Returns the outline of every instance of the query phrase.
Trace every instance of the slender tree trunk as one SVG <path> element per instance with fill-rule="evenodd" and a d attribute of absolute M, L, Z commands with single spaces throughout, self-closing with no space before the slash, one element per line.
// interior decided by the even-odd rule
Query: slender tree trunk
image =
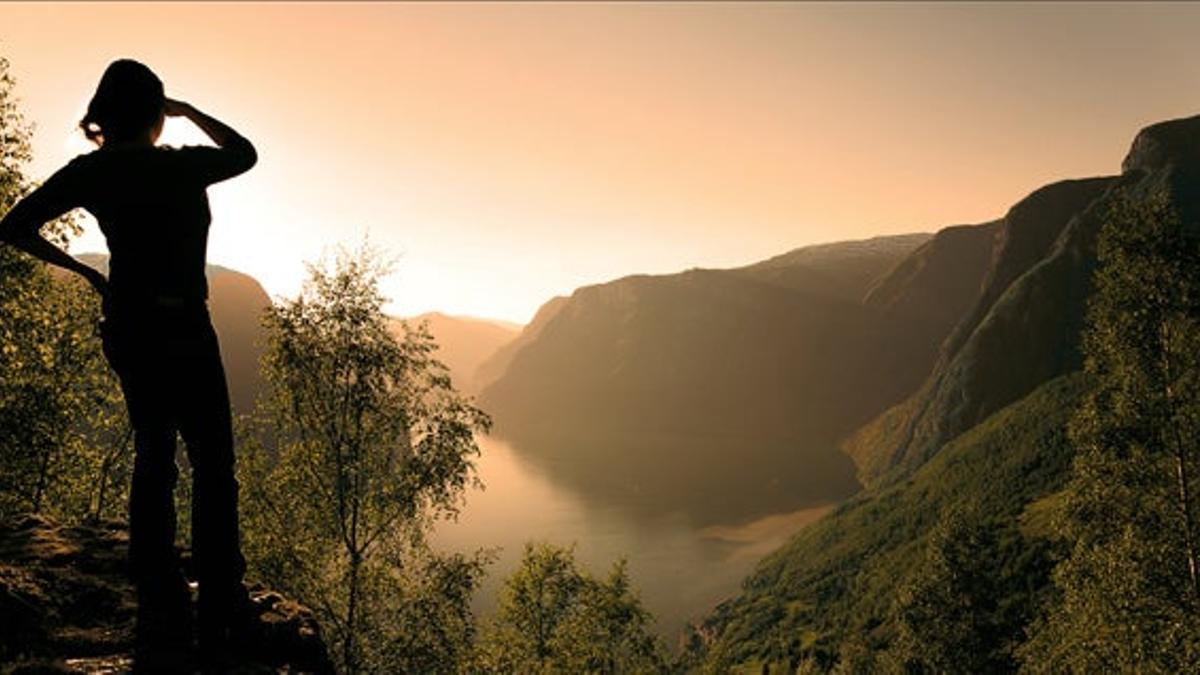
<path fill-rule="evenodd" d="M 126 449 L 132 436 L 133 430 L 130 423 L 126 428 L 119 441 L 111 451 L 105 455 L 98 477 L 98 489 L 94 512 L 92 517 L 97 522 L 102 518 L 107 494 L 107 489 L 111 467 L 117 456 Z"/>
<path fill-rule="evenodd" d="M 348 610 L 348 635 L 344 645 L 344 657 L 348 674 L 357 672 L 356 651 L 358 622 L 359 586 L 359 572 L 363 559 L 363 552 L 359 546 L 359 532 L 360 494 L 356 478 L 359 470 L 357 452 L 353 466 L 356 471 L 349 482 L 350 493 L 347 500 L 350 511 L 350 523 L 348 529 L 348 551 L 350 558 Z"/>
<path fill-rule="evenodd" d="M 1166 320 L 1159 324 L 1162 355 L 1163 383 L 1168 425 L 1174 438 L 1174 450 L 1175 468 L 1179 507 L 1184 523 L 1184 535 L 1187 557 L 1189 577 L 1194 601 L 1200 601 L 1200 582 L 1198 578 L 1196 549 L 1193 535 L 1194 529 L 1191 504 L 1190 487 L 1183 440 L 1176 413 L 1174 390 L 1172 384 L 1173 371 L 1170 355 L 1170 335 Z"/>
<path fill-rule="evenodd" d="M 100 521 L 103 511 L 106 495 L 106 490 L 111 456 L 106 455 L 101 465 L 97 482 L 97 494 L 91 519 L 96 522 Z"/>
<path fill-rule="evenodd" d="M 1193 529 L 1187 471 L 1181 447 L 1177 445 L 1175 456 L 1176 464 L 1176 470 L 1180 507 L 1183 513 L 1189 572 L 1193 595 L 1196 600 L 1200 600 L 1200 582 L 1197 575 L 1197 558 L 1192 533 Z M 1179 431 L 1176 429 L 1176 437 Z"/>
<path fill-rule="evenodd" d="M 41 458 L 33 500 L 32 509 L 34 513 L 41 513 L 42 509 L 42 504 L 47 486 L 52 449 L 48 446 Z"/>
<path fill-rule="evenodd" d="M 357 666 L 355 656 L 355 642 L 357 626 L 357 609 L 359 588 L 358 587 L 358 574 L 360 562 L 357 553 L 351 552 L 349 579 L 349 592 L 347 614 L 347 636 L 343 643 L 343 658 L 347 673 L 357 673 Z"/>

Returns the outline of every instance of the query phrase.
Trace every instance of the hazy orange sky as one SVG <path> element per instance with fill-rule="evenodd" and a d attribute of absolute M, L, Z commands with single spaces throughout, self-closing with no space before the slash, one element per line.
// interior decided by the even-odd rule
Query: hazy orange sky
<path fill-rule="evenodd" d="M 811 243 L 938 228 L 994 218 L 1027 192 L 1054 179 L 1115 172 L 1136 129 L 1151 122 L 1200 112 L 1200 4 L 874 4 L 746 3 L 174 4 L 0 4 L 0 53 L 10 59 L 26 116 L 37 124 L 33 178 L 42 179 L 74 155 L 89 150 L 74 127 L 107 62 L 120 56 L 143 60 L 163 78 L 168 92 L 231 124 L 257 144 L 261 162 L 247 175 L 214 187 L 210 261 L 252 273 L 273 293 L 293 294 L 304 274 L 304 264 L 335 244 L 370 240 L 398 256 L 397 272 L 386 285 L 396 312 L 442 311 L 524 321 L 550 296 L 627 274 L 743 264 Z M 100 234 L 91 226 L 72 251 L 103 250 Z M 195 131 L 178 121 L 165 140 L 195 143 Z"/>

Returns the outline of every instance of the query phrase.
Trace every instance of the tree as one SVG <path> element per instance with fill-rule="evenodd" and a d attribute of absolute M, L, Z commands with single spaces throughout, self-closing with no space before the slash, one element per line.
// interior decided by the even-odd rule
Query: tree
<path fill-rule="evenodd" d="M 573 550 L 545 544 L 527 544 L 519 567 L 505 582 L 497 611 L 481 650 L 479 667 L 488 672 L 513 673 L 642 673 L 662 672 L 668 668 L 664 649 L 650 631 L 651 616 L 642 606 L 632 588 L 625 560 L 617 560 L 606 579 L 598 580 L 577 568 Z"/>
<path fill-rule="evenodd" d="M 1200 243 L 1173 203 L 1170 193 L 1160 190 L 1139 198 L 1127 194 L 1113 203 L 1098 240 L 1098 260 L 1084 337 L 1085 367 L 1095 378 L 1096 387 L 1073 418 L 1068 431 L 1076 450 L 1072 477 L 1064 493 L 1056 530 L 1071 549 L 1054 572 L 1056 595 L 1046 616 L 1034 626 L 1020 653 L 1027 669 L 1082 672 L 1098 670 L 1191 672 L 1200 668 L 1200 599 L 1196 575 L 1196 450 L 1200 435 Z"/>
<path fill-rule="evenodd" d="M 0 244 L 0 518 L 27 511 L 46 513 L 67 521 L 123 515 L 129 463 L 127 427 L 116 381 L 109 371 L 94 331 L 99 319 L 99 302 L 80 280 L 52 272 L 47 265 L 9 246 Z M 6 212 L 32 188 L 23 171 L 32 157 L 30 142 L 31 129 L 20 113 L 7 60 L 0 57 L 0 215 Z M 79 228 L 69 216 L 47 224 L 43 232 L 64 248 Z"/>
<path fill-rule="evenodd" d="M 344 672 L 401 669 L 407 658 L 448 671 L 467 653 L 473 633 L 468 600 L 482 573 L 483 557 L 437 556 L 426 546 L 426 535 L 435 518 L 455 515 L 463 489 L 474 481 L 475 433 L 488 429 L 490 418 L 453 390 L 445 368 L 432 356 L 436 346 L 425 327 L 406 327 L 399 338 L 390 329 L 377 283 L 387 267 L 367 248 L 353 253 L 341 252 L 332 264 L 312 265 L 302 294 L 267 310 L 268 342 L 263 366 L 268 392 L 258 415 L 255 438 L 242 452 L 243 511 L 248 557 L 256 574 L 315 609 Z"/>
<path fill-rule="evenodd" d="M 1012 666 L 997 653 L 1005 633 L 995 620 L 998 573 L 995 563 L 996 545 L 992 528 L 976 515 L 947 510 L 942 514 L 930 535 L 921 562 L 898 588 L 892 614 L 897 634 L 885 658 L 900 672 L 948 673 L 961 672 L 979 673 L 1010 671 Z"/>

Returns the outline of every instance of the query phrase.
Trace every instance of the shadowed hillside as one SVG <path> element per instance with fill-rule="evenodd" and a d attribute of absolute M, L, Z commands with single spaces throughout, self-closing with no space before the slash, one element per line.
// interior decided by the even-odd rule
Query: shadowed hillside
<path fill-rule="evenodd" d="M 261 319 L 263 312 L 272 302 L 257 280 L 246 274 L 211 265 L 208 273 L 213 323 L 221 341 L 222 358 L 228 377 L 232 402 L 236 412 L 247 412 L 251 410 L 262 385 L 258 367 L 263 348 L 262 342 L 264 335 Z"/>
<path fill-rule="evenodd" d="M 538 338 L 544 328 L 566 304 L 568 299 L 562 296 L 556 296 L 542 305 L 534 316 L 533 320 L 522 329 L 515 338 L 507 342 L 477 366 L 474 376 L 476 389 L 480 391 L 497 380 L 504 374 L 517 352 Z"/>
<path fill-rule="evenodd" d="M 1190 180 L 1200 159 L 1186 154 L 1184 143 L 1175 155 L 1159 148 L 1152 163 L 1138 153 L 1164 132 L 1161 124 L 1139 133 L 1121 176 L 1059 182 L 1039 189 L 1013 207 L 1002 221 L 996 251 L 978 300 L 944 344 L 936 367 L 917 393 L 867 426 L 845 445 L 866 481 L 874 480 L 900 467 L 919 465 L 946 442 L 1049 379 L 1082 367 L 1078 338 L 1095 258 L 1095 239 L 1109 204 L 1120 195 L 1144 196 L 1157 185 L 1171 185 L 1176 202 L 1184 211 L 1197 208 Z M 1179 121 L 1164 128 L 1173 130 L 1191 121 Z"/>
<path fill-rule="evenodd" d="M 897 587 L 912 570 L 919 569 L 925 546 L 941 512 L 978 510 L 998 524 L 1003 545 L 992 563 L 997 573 L 1022 591 L 1010 597 L 1013 640 L 1034 610 L 1036 597 L 1028 591 L 1044 587 L 1049 579 L 1048 543 L 1023 530 L 1024 513 L 1032 504 L 1063 486 L 1073 456 L 1062 427 L 1087 387 L 1083 377 L 1076 375 L 1054 380 L 957 439 L 902 484 L 866 491 L 839 506 L 828 516 L 801 531 L 783 547 L 766 557 L 746 581 L 739 596 L 719 606 L 702 624 L 703 652 L 721 670 L 735 664 L 771 663 L 781 669 L 802 652 L 827 665 L 836 658 L 841 644 L 853 638 L 875 646 L 895 636 L 889 615 Z"/>
<path fill-rule="evenodd" d="M 928 369 L 941 336 L 934 339 L 925 325 L 892 311 L 863 305 L 860 300 L 872 279 L 887 272 L 928 236 L 909 235 L 803 249 L 756 265 L 730 270 L 695 270 L 664 276 L 638 275 L 577 290 L 569 299 L 552 301 L 523 334 L 504 374 L 485 389 L 480 400 L 497 421 L 497 430 L 522 452 L 580 491 L 603 501 L 658 512 L 680 510 L 704 522 L 733 521 L 843 498 L 857 489 L 852 466 L 836 448 L 838 438 L 910 392 Z"/>
<path fill-rule="evenodd" d="M 994 229 L 997 242 L 976 300 L 962 316 L 921 389 L 859 431 L 847 445 L 871 486 L 764 560 L 737 597 L 719 607 L 695 634 L 692 646 L 717 670 L 738 665 L 757 671 L 766 664 L 793 669 L 805 658 L 825 668 L 856 650 L 882 651 L 896 637 L 891 605 L 905 579 L 920 571 L 923 549 L 942 513 L 975 514 L 991 533 L 990 548 L 977 560 L 992 584 L 990 648 L 1015 671 L 1011 648 L 1025 639 L 1025 630 L 1048 586 L 1056 557 L 1047 538 L 1049 503 L 1068 478 L 1073 452 L 1065 437 L 1065 423 L 1091 385 L 1079 372 L 1082 365 L 1080 336 L 1096 258 L 1096 240 L 1110 205 L 1125 197 L 1136 203 L 1163 188 L 1185 223 L 1195 223 L 1200 206 L 1200 116 L 1153 125 L 1139 132 L 1119 176 L 1059 182 L 1034 192 L 995 224 L 975 227 Z M 872 296 L 901 297 L 914 282 L 896 278 L 875 286 Z M 921 264 L 926 270 L 941 264 L 933 256 Z M 900 265 L 892 277 L 915 266 L 911 260 Z M 981 240 L 991 235 L 975 230 Z"/>
<path fill-rule="evenodd" d="M 933 340 L 940 341 L 959 323 L 967 310 L 979 300 L 984 277 L 997 247 L 1001 221 L 994 221 L 986 224 L 952 226 L 941 230 L 915 250 L 887 274 L 878 279 L 867 289 L 864 301 L 868 306 L 877 307 L 925 324 Z"/>

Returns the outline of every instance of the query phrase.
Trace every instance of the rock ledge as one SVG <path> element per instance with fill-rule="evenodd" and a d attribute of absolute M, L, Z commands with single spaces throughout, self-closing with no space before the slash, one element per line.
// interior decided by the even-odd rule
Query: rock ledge
<path fill-rule="evenodd" d="M 132 669 L 133 620 L 136 608 L 134 590 L 125 575 L 127 532 L 122 524 L 64 527 L 42 516 L 27 515 L 0 525 L 0 673 L 123 673 Z M 251 596 L 258 610 L 254 652 L 231 672 L 241 673 L 333 673 L 333 668 L 312 611 L 266 588 L 251 587 Z"/>

